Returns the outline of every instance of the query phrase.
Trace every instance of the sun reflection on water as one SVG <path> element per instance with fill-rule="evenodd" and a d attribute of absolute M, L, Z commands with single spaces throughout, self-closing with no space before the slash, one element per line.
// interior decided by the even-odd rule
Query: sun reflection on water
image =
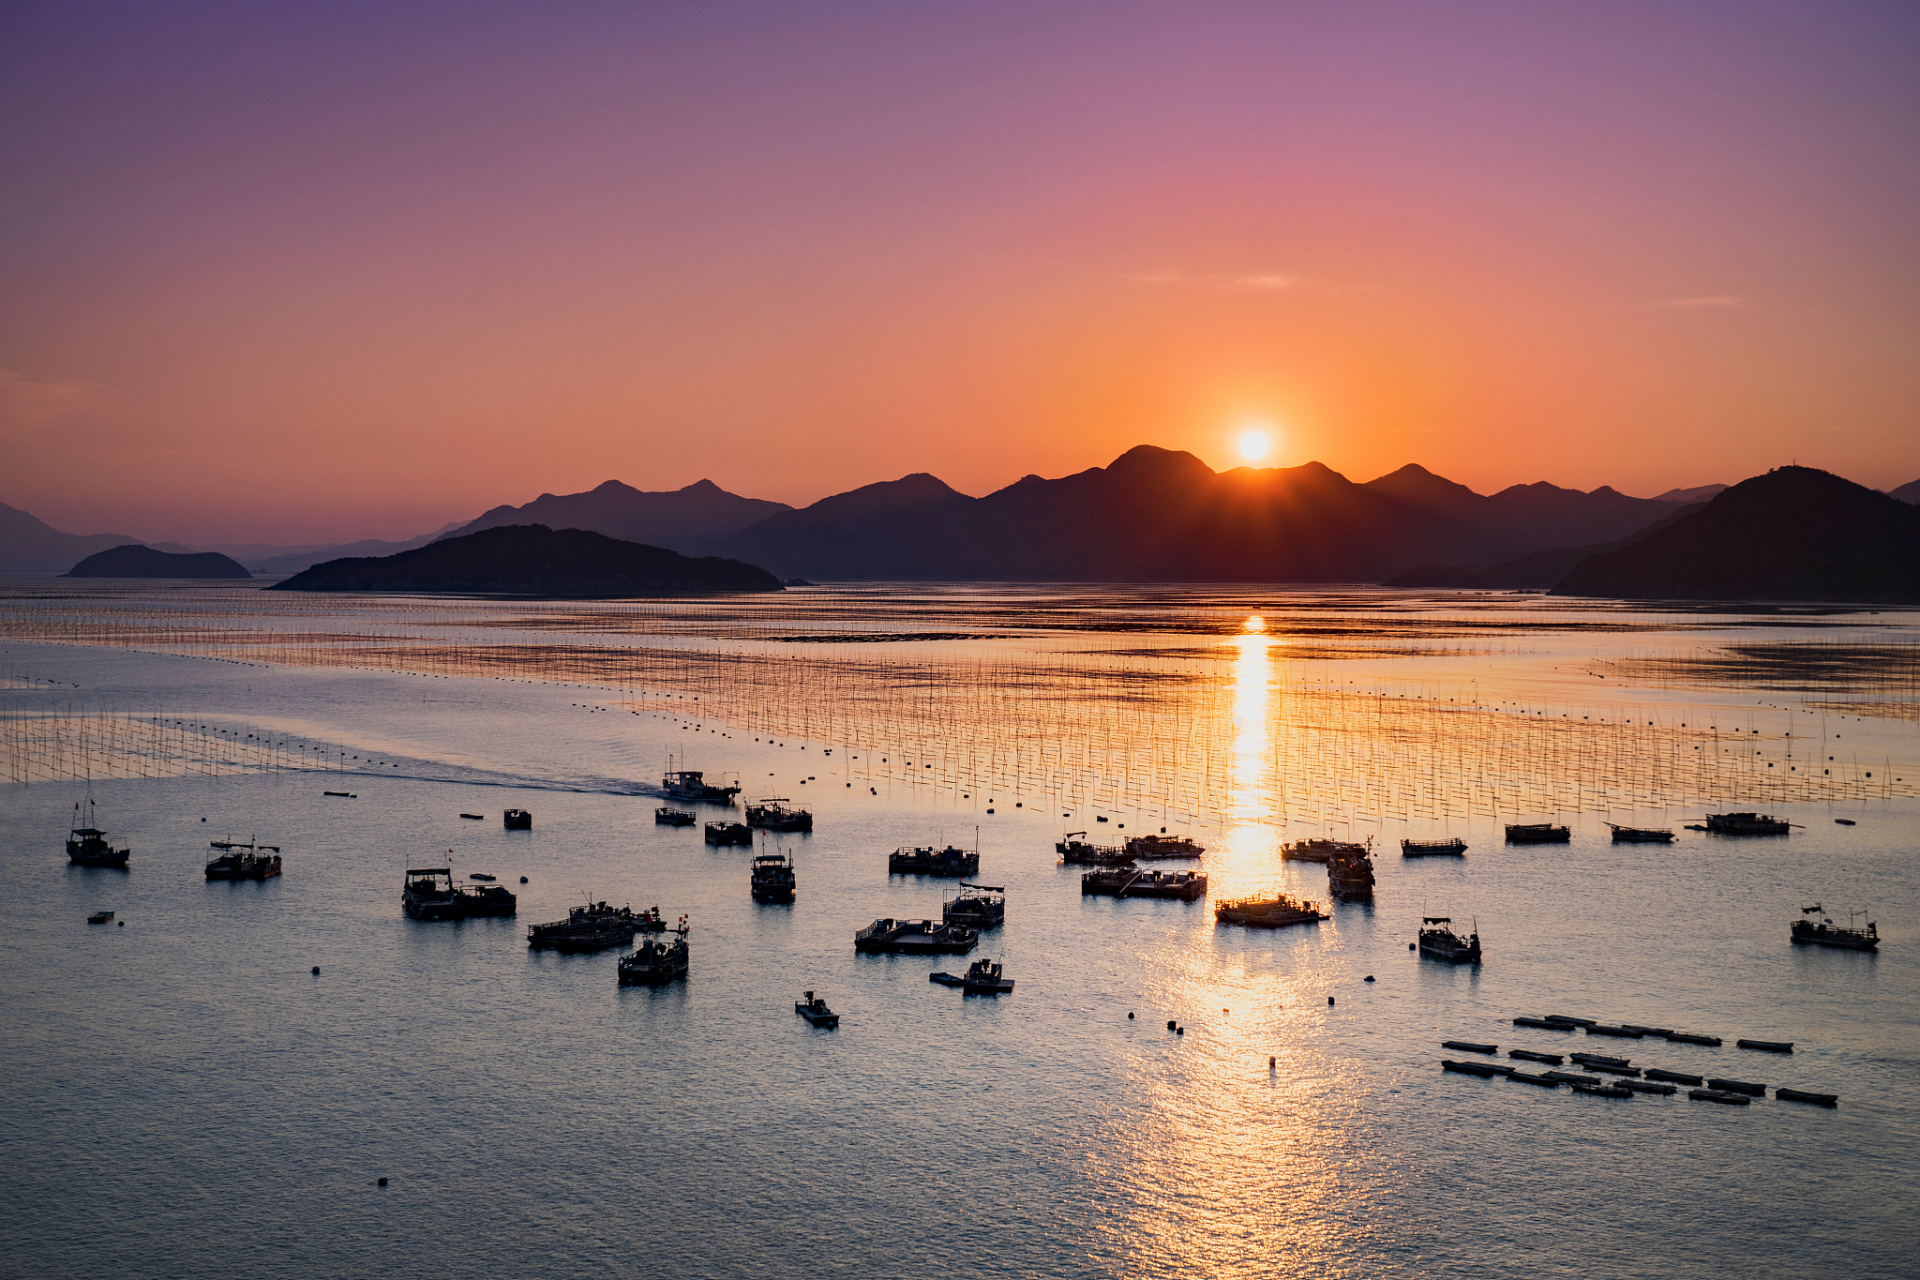
<path fill-rule="evenodd" d="M 1213 897 L 1233 896 L 1259 888 L 1272 873 L 1277 828 L 1273 824 L 1271 688 L 1271 639 L 1253 628 L 1260 618 L 1248 619 L 1248 632 L 1232 640 L 1237 653 L 1233 666 L 1233 734 L 1231 792 L 1221 858 L 1209 860 L 1210 891 Z"/>

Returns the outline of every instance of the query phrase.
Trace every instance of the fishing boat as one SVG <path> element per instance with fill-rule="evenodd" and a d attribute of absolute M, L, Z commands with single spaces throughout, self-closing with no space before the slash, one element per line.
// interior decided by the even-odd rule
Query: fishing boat
<path fill-rule="evenodd" d="M 681 770 L 667 772 L 662 780 L 662 787 L 670 798 L 686 801 L 696 801 L 731 805 L 742 788 L 736 784 L 713 785 L 705 782 L 703 771 Z"/>
<path fill-rule="evenodd" d="M 112 911 L 103 910 L 90 914 L 87 918 L 87 924 L 104 924 L 113 921 L 116 914 Z"/>
<path fill-rule="evenodd" d="M 1877 925 L 1869 920 L 1863 929 L 1855 927 L 1851 918 L 1847 927 L 1836 925 L 1820 903 L 1802 908 L 1802 917 L 1791 924 L 1791 938 L 1794 943 L 1864 951 L 1876 951 L 1878 946 Z M 1808 916 L 1819 916 L 1818 922 L 1809 920 Z M 1867 913 L 1853 912 L 1853 919 Z"/>
<path fill-rule="evenodd" d="M 1532 824 L 1504 824 L 1505 842 L 1514 844 L 1570 843 L 1570 828 L 1549 823 Z"/>
<path fill-rule="evenodd" d="M 813 991 L 805 991 L 803 1000 L 795 1002 L 795 1012 L 815 1027 L 837 1028 L 839 1021 L 839 1015 L 831 1010 L 822 999 L 817 997 Z"/>
<path fill-rule="evenodd" d="M 962 882 L 959 895 L 943 904 L 943 923 L 950 925 L 956 925 L 979 931 L 999 927 L 1005 922 L 1005 888 Z"/>
<path fill-rule="evenodd" d="M 1611 829 L 1613 843 L 1672 843 L 1675 833 L 1670 829 L 1640 828 L 1608 823 Z"/>
<path fill-rule="evenodd" d="M 1217 924 L 1233 924 L 1249 927 L 1271 928 L 1318 922 L 1328 918 L 1314 903 L 1282 893 L 1269 898 L 1241 898 L 1222 901 L 1215 907 Z"/>
<path fill-rule="evenodd" d="M 1441 856 L 1448 855 L 1464 855 L 1468 847 L 1464 839 L 1457 837 L 1440 840 L 1424 840 L 1402 839 L 1401 844 L 1403 857 Z"/>
<path fill-rule="evenodd" d="M 408 868 L 403 888 L 402 903 L 404 913 L 414 920 L 434 922 L 463 920 L 466 914 L 465 900 L 453 883 L 450 868 Z"/>
<path fill-rule="evenodd" d="M 813 828 L 813 817 L 809 811 L 788 807 L 790 802 L 784 798 L 764 798 L 758 802 L 746 807 L 746 825 L 773 831 L 786 832 L 811 832 Z"/>
<path fill-rule="evenodd" d="M 1056 849 L 1062 856 L 1062 863 L 1069 865 L 1109 866 L 1130 865 L 1134 860 L 1133 855 L 1121 847 L 1094 845 L 1083 839 L 1086 832 L 1069 832 L 1056 845 Z"/>
<path fill-rule="evenodd" d="M 227 840 L 210 842 L 210 847 L 225 851 L 205 865 L 205 878 L 209 880 L 262 880 L 283 874 L 280 847 L 259 845 L 252 841 L 243 844 Z"/>
<path fill-rule="evenodd" d="M 1420 955 L 1454 963 L 1481 963 L 1481 948 L 1477 928 L 1464 938 L 1452 930 L 1450 917 L 1425 917 L 1418 933 L 1418 949 Z"/>
<path fill-rule="evenodd" d="M 685 978 L 689 970 L 688 925 L 683 915 L 671 941 L 664 938 L 652 939 L 641 942 L 634 952 L 620 959 L 618 967 L 619 985 L 642 985 L 657 986 Z"/>
<path fill-rule="evenodd" d="M 692 812 L 678 809 L 668 806 L 662 806 L 655 809 L 655 821 L 657 825 L 665 825 L 680 827 L 694 825 L 698 816 Z"/>
<path fill-rule="evenodd" d="M 1344 852 L 1330 857 L 1326 864 L 1331 895 L 1340 900 L 1371 900 L 1375 881 L 1374 869 L 1367 852 Z"/>
<path fill-rule="evenodd" d="M 962 981 L 963 995 L 997 995 L 1011 993 L 1014 987 L 1014 981 L 1003 976 L 1001 965 L 985 958 L 973 962 Z"/>
<path fill-rule="evenodd" d="M 504 886 L 494 883 L 480 883 L 462 887 L 458 890 L 464 901 L 465 915 L 471 918 L 500 918 L 514 916 L 517 912 L 517 895 Z M 494 877 L 488 876 L 486 880 L 491 881 Z"/>
<path fill-rule="evenodd" d="M 1299 861 L 1325 864 L 1336 856 L 1371 855 L 1371 840 L 1364 842 L 1338 841 L 1325 838 L 1310 838 L 1281 845 L 1281 856 L 1283 861 Z"/>
<path fill-rule="evenodd" d="M 766 904 L 789 904 L 794 901 L 796 889 L 796 876 L 791 860 L 782 852 L 758 854 L 753 861 L 751 875 L 751 896 L 755 902 Z"/>
<path fill-rule="evenodd" d="M 977 947 L 977 934 L 971 928 L 924 920 L 912 921 L 883 918 L 858 931 L 855 936 L 855 952 L 866 954 L 965 954 Z"/>
<path fill-rule="evenodd" d="M 979 867 L 979 855 L 977 851 L 967 851 L 951 845 L 942 849 L 927 847 L 901 847 L 888 856 L 889 874 L 909 874 L 945 877 L 963 877 L 977 874 Z"/>
<path fill-rule="evenodd" d="M 1731 835 L 1756 836 L 1786 835 L 1790 833 L 1792 823 L 1769 816 L 1750 812 L 1723 814 L 1709 814 L 1706 818 L 1706 829 L 1712 833 Z"/>
<path fill-rule="evenodd" d="M 528 944 L 531 949 L 550 949 L 568 953 L 592 952 L 626 943 L 649 922 L 645 913 L 635 913 L 628 907 L 612 908 L 605 900 L 570 909 L 567 919 L 546 922 L 529 926 Z"/>
<path fill-rule="evenodd" d="M 66 842 L 66 850 L 71 864 L 127 870 L 131 849 L 113 849 L 105 832 L 95 827 L 79 825 L 82 811 L 80 802 L 75 803 L 75 823 Z M 89 795 L 85 802 L 90 815 L 94 803 Z"/>
<path fill-rule="evenodd" d="M 704 842 L 710 845 L 721 846 L 752 846 L 752 830 L 743 823 L 731 822 L 707 822 L 704 828 Z"/>
<path fill-rule="evenodd" d="M 1167 836 L 1162 833 L 1126 838 L 1123 851 L 1129 856 L 1140 861 L 1199 859 L 1206 851 L 1205 847 L 1185 836 Z"/>
<path fill-rule="evenodd" d="M 1082 874 L 1082 895 L 1171 899 L 1193 901 L 1205 895 L 1208 882 L 1206 875 L 1190 872 L 1145 871 L 1134 867 L 1119 867 L 1098 870 Z"/>
<path fill-rule="evenodd" d="M 532 826 L 532 817 L 531 812 L 523 809 L 513 808 L 504 811 L 503 818 L 504 828 L 508 830 L 530 830 Z"/>

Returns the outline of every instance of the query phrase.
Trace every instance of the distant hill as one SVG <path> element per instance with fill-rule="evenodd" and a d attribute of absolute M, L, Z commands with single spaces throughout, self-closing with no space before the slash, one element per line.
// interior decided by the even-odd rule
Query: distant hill
<path fill-rule="evenodd" d="M 668 549 L 627 542 L 579 529 L 554 530 L 544 525 L 511 525 L 433 542 L 424 547 L 380 558 L 344 558 L 317 565 L 268 588 L 272 590 L 501 593 L 570 597 L 613 597 L 725 591 L 769 591 L 781 589 L 778 579 L 756 566 L 718 557 L 691 558 Z"/>
<path fill-rule="evenodd" d="M 339 558 L 384 556 L 424 546 L 460 527 L 456 521 L 433 533 L 402 541 L 364 540 L 350 543 L 291 549 L 250 561 L 238 556 L 257 572 L 268 575 L 290 574 L 299 572 L 316 564 Z"/>
<path fill-rule="evenodd" d="M 1675 488 L 1656 496 L 1655 501 L 1673 502 L 1692 505 L 1706 502 L 1728 487 L 1724 484 L 1710 484 L 1691 488 Z"/>
<path fill-rule="evenodd" d="M 1790 465 L 1744 481 L 1724 491 L 1698 511 L 1626 547 L 1584 559 L 1553 589 L 1555 594 L 1649 599 L 1794 600 L 1870 603 L 1920 603 L 1920 509 L 1823 471 Z"/>
<path fill-rule="evenodd" d="M 86 556 L 62 577 L 248 579 L 252 577 L 248 570 L 228 556 L 213 552 L 177 554 L 162 551 L 140 544 L 128 544 Z"/>
<path fill-rule="evenodd" d="M 1283 469 L 1240 468 L 1217 474 L 1190 453 L 1140 445 L 1108 465 L 1054 480 L 1031 475 L 984 498 L 968 498 L 928 474 L 865 487 L 762 522 L 709 546 L 768 566 L 783 576 L 952 580 L 1378 582 L 1421 562 L 1491 563 L 1550 547 L 1600 544 L 1626 536 L 1677 510 L 1676 504 L 1628 497 L 1605 487 L 1588 493 L 1542 484 L 1517 486 L 1488 497 L 1413 465 L 1360 485 L 1318 463 Z"/>
<path fill-rule="evenodd" d="M 1706 503 L 1700 499 L 1682 507 L 1627 537 L 1592 546 L 1550 548 L 1508 561 L 1487 565 L 1418 565 L 1390 579 L 1382 585 L 1407 588 L 1491 590 L 1547 590 L 1566 577 L 1582 561 L 1594 555 L 1623 548 L 1689 514 L 1701 509 Z M 1705 486 L 1716 493 L 1726 486 Z M 1672 490 L 1676 493 L 1695 493 L 1701 490 Z"/>
<path fill-rule="evenodd" d="M 0 503 L 0 571 L 64 571 L 85 557 L 123 545 L 140 543 L 139 539 L 122 534 L 73 535 L 58 531 L 25 511 Z"/>
<path fill-rule="evenodd" d="M 1920 504 L 1920 480 L 1916 480 L 1891 491 L 1890 496 L 1911 504 Z"/>
<path fill-rule="evenodd" d="M 489 528 L 540 523 L 552 528 L 588 529 L 618 539 L 680 549 L 703 540 L 710 541 L 738 533 L 757 522 L 790 510 L 786 504 L 734 495 L 705 479 L 675 491 L 646 492 L 611 479 L 590 491 L 567 495 L 544 494 L 523 506 L 500 505 L 440 538 L 462 537 Z"/>

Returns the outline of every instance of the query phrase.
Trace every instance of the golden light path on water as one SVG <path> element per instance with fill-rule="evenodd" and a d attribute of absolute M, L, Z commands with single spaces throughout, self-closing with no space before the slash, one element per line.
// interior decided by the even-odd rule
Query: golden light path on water
<path fill-rule="evenodd" d="M 1264 620 L 1256 616 L 1248 618 L 1245 633 L 1232 640 L 1237 655 L 1233 667 L 1233 744 L 1231 789 L 1223 859 L 1210 859 L 1210 888 L 1214 897 L 1240 896 L 1268 886 L 1264 881 L 1272 872 L 1275 836 L 1272 772 L 1273 749 L 1271 637 L 1265 634 Z"/>

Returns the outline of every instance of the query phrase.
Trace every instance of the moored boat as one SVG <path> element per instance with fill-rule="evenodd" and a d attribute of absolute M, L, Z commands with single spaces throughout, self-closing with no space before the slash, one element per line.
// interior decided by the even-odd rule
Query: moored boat
<path fill-rule="evenodd" d="M 1326 863 L 1336 856 L 1371 855 L 1371 839 L 1365 842 L 1341 841 L 1324 838 L 1310 838 L 1283 844 L 1281 851 L 1282 860 Z"/>
<path fill-rule="evenodd" d="M 881 918 L 857 932 L 854 941 L 856 952 L 867 954 L 966 954 L 977 947 L 977 934 L 970 928 L 925 920 L 912 921 Z"/>
<path fill-rule="evenodd" d="M 1802 908 L 1802 918 L 1793 922 L 1790 929 L 1791 939 L 1795 944 L 1812 945 L 1863 951 L 1876 951 L 1879 943 L 1876 922 L 1868 921 L 1863 929 L 1854 926 L 1851 919 L 1847 927 L 1840 926 L 1833 921 L 1820 903 Z M 1806 919 L 1811 915 L 1819 915 L 1817 922 Z"/>
<path fill-rule="evenodd" d="M 1481 945 L 1476 929 L 1465 938 L 1452 930 L 1450 917 L 1425 917 L 1418 933 L 1417 945 L 1420 955 L 1454 963 L 1481 963 Z"/>
<path fill-rule="evenodd" d="M 130 857 L 130 849 L 114 849 L 105 832 L 95 827 L 75 825 L 66 841 L 66 850 L 71 864 L 93 867 L 127 869 Z M 75 808 L 77 822 L 81 809 L 77 802 Z"/>
<path fill-rule="evenodd" d="M 840 1019 L 839 1015 L 831 1010 L 822 998 L 817 997 L 813 991 L 805 991 L 803 1000 L 795 1002 L 795 1012 L 815 1027 L 836 1028 Z"/>
<path fill-rule="evenodd" d="M 1505 824 L 1504 831 L 1507 844 L 1570 843 L 1570 828 L 1549 823 L 1533 824 Z"/>
<path fill-rule="evenodd" d="M 813 828 L 813 818 L 810 811 L 789 807 L 790 803 L 786 798 L 765 798 L 753 804 L 746 807 L 746 826 L 781 832 L 811 832 Z"/>
<path fill-rule="evenodd" d="M 402 895 L 403 910 L 411 919 L 433 922 L 463 920 L 466 914 L 464 898 L 453 884 L 450 868 L 411 868 L 407 870 Z"/>
<path fill-rule="evenodd" d="M 225 851 L 205 865 L 205 878 L 209 880 L 262 880 L 283 874 L 280 847 L 260 845 L 252 841 L 243 844 L 229 840 L 210 842 L 210 847 Z"/>
<path fill-rule="evenodd" d="M 978 931 L 998 927 L 1004 923 L 1005 909 L 1005 889 L 1000 887 L 962 882 L 960 895 L 943 903 L 943 924 L 963 926 Z"/>
<path fill-rule="evenodd" d="M 1122 847 L 1095 845 L 1084 840 L 1085 832 L 1071 832 L 1056 843 L 1056 851 L 1062 855 L 1062 863 L 1069 865 L 1111 866 L 1131 865 L 1135 858 Z"/>
<path fill-rule="evenodd" d="M 632 954 L 621 957 L 618 966 L 619 985 L 645 985 L 656 986 L 687 977 L 689 969 L 688 925 L 683 915 L 672 939 L 654 938 L 643 940 Z"/>
<path fill-rule="evenodd" d="M 655 821 L 657 825 L 665 825 L 680 827 L 693 825 L 698 818 L 694 812 L 676 809 L 670 806 L 662 806 L 655 809 Z"/>
<path fill-rule="evenodd" d="M 1368 852 L 1343 852 L 1331 856 L 1326 863 L 1330 891 L 1333 897 L 1349 901 L 1372 900 L 1375 880 L 1374 870 Z"/>
<path fill-rule="evenodd" d="M 1224 900 L 1215 906 L 1217 924 L 1233 924 L 1247 927 L 1272 928 L 1318 922 L 1328 918 L 1314 903 L 1282 893 L 1269 897 L 1254 897 Z"/>
<path fill-rule="evenodd" d="M 973 961 L 962 981 L 963 995 L 997 995 L 1011 993 L 1014 987 L 1014 981 L 1003 976 L 1001 964 L 985 959 Z"/>
<path fill-rule="evenodd" d="M 953 846 L 937 849 L 930 847 L 903 847 L 889 855 L 888 864 L 889 874 L 907 874 L 943 877 L 964 877 L 978 874 L 980 854 Z"/>
<path fill-rule="evenodd" d="M 1730 835 L 1756 836 L 1765 835 L 1786 835 L 1790 833 L 1791 823 L 1773 817 L 1752 812 L 1740 812 L 1725 814 L 1711 814 L 1706 817 L 1706 829 L 1711 833 Z"/>
<path fill-rule="evenodd" d="M 104 910 L 92 913 L 87 918 L 87 924 L 104 924 L 113 921 L 116 914 L 112 911 Z"/>
<path fill-rule="evenodd" d="M 1082 894 L 1138 898 L 1175 899 L 1191 902 L 1205 896 L 1208 880 L 1207 875 L 1191 872 L 1143 871 L 1133 867 L 1120 867 L 1099 870 L 1082 874 Z"/>
<path fill-rule="evenodd" d="M 755 902 L 766 904 L 793 903 L 795 896 L 797 882 L 793 863 L 783 852 L 757 854 L 753 861 L 751 876 L 751 896 Z"/>
<path fill-rule="evenodd" d="M 1425 840 L 1403 839 L 1401 845 L 1404 857 L 1438 856 L 1445 855 L 1464 855 L 1468 847 L 1464 839 L 1457 837 L 1441 840 Z"/>
<path fill-rule="evenodd" d="M 1640 828 L 1609 823 L 1614 843 L 1672 843 L 1675 833 L 1670 829 Z"/>
<path fill-rule="evenodd" d="M 515 808 L 504 810 L 503 819 L 504 828 L 508 830 L 530 830 L 532 826 L 532 816 L 529 810 Z"/>
<path fill-rule="evenodd" d="M 483 883 L 461 887 L 459 891 L 464 901 L 465 916 L 477 918 L 514 916 L 517 912 L 517 895 L 505 887 L 496 883 Z M 488 875 L 487 880 L 494 879 Z"/>
<path fill-rule="evenodd" d="M 646 913 L 636 913 L 629 907 L 614 908 L 604 901 L 571 908 L 566 919 L 539 923 L 529 927 L 528 944 L 531 949 L 550 949 L 570 953 L 590 952 L 625 944 L 638 932 L 649 930 L 649 925 L 657 922 L 657 908 L 651 920 Z"/>
<path fill-rule="evenodd" d="M 662 780 L 662 786 L 667 796 L 673 799 L 731 805 L 741 790 L 740 785 L 729 783 L 718 785 L 706 783 L 703 771 L 681 770 L 667 772 Z"/>
<path fill-rule="evenodd" d="M 707 822 L 704 828 L 704 841 L 708 844 L 718 846 L 752 846 L 752 830 L 743 823 Z"/>
<path fill-rule="evenodd" d="M 1127 838 L 1123 849 L 1126 854 L 1140 861 L 1163 860 L 1198 859 L 1206 852 L 1205 847 L 1187 837 L 1150 834 Z"/>

